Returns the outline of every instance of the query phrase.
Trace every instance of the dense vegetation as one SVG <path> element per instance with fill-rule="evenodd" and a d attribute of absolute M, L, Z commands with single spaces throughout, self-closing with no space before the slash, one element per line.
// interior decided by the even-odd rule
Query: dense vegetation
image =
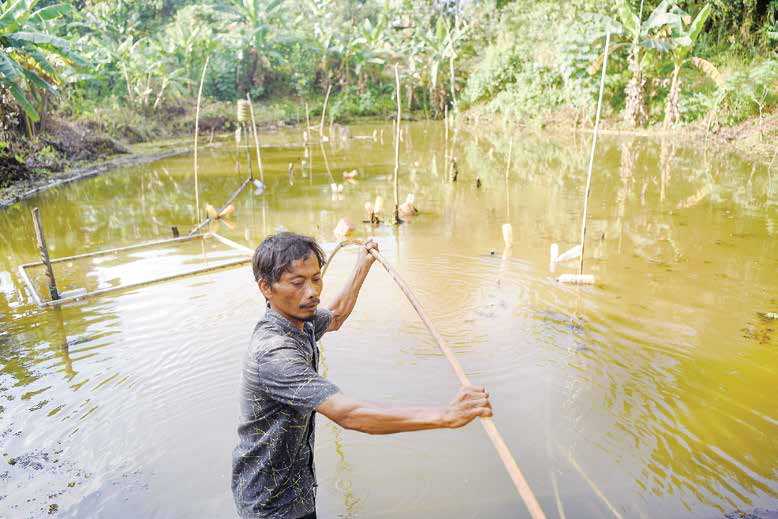
<path fill-rule="evenodd" d="M 448 0 L 145 0 L 91 1 L 7 0 L 0 4 L 0 148 L 20 136 L 32 141 L 51 115 L 88 122 L 113 134 L 139 140 L 155 137 L 155 126 L 191 110 L 203 64 L 210 57 L 204 92 L 207 101 L 205 114 L 229 120 L 234 100 L 248 95 L 263 104 L 265 119 L 301 120 L 307 100 L 313 116 L 320 112 L 325 90 L 332 87 L 331 114 L 336 120 L 359 115 L 388 115 L 394 110 L 392 64 L 400 64 L 406 105 L 430 117 L 441 117 L 444 108 L 481 114 L 503 114 L 521 121 L 583 121 L 591 116 L 606 31 L 613 33 L 607 85 L 610 113 L 629 126 L 674 125 L 699 121 L 711 130 L 773 111 L 778 101 L 778 0 L 487 0 L 479 2 Z"/>

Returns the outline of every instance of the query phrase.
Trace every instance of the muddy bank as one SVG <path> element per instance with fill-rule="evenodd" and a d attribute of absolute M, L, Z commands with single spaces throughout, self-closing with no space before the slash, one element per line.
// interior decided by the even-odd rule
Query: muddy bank
<path fill-rule="evenodd" d="M 182 147 L 178 146 L 148 152 L 132 153 L 94 164 L 48 175 L 29 175 L 21 176 L 9 186 L 0 191 L 0 208 L 5 208 L 17 202 L 31 197 L 39 192 L 75 181 L 95 176 L 116 168 L 132 166 L 151 162 L 165 158 L 187 153 L 191 151 L 191 146 Z"/>

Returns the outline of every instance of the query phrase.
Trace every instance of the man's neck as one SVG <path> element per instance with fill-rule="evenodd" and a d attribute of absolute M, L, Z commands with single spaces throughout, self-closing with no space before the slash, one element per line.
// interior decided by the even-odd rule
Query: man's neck
<path fill-rule="evenodd" d="M 280 310 L 271 304 L 270 309 L 276 313 L 283 317 L 288 321 L 296 328 L 301 331 L 304 331 L 304 321 L 291 316 Z"/>

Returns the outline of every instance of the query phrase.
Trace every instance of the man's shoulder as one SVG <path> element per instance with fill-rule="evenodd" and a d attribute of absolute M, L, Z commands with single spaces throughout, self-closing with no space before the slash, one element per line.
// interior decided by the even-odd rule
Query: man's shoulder
<path fill-rule="evenodd" d="M 256 354 L 262 354 L 295 347 L 295 340 L 287 334 L 283 328 L 271 321 L 264 319 L 260 319 L 253 330 L 250 341 L 250 350 Z"/>

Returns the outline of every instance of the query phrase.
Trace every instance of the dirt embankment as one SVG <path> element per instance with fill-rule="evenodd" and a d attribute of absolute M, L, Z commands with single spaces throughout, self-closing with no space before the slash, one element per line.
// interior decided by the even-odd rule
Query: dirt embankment
<path fill-rule="evenodd" d="M 134 153 L 125 145 L 86 125 L 77 125 L 56 119 L 48 120 L 45 130 L 39 134 L 27 151 L 27 157 L 23 162 L 18 154 L 10 154 L 0 155 L 0 208 L 10 205 L 46 189 L 99 174 L 117 167 L 133 165 L 152 161 L 189 151 L 189 146 L 171 146 L 161 147 L 142 153 Z"/>

